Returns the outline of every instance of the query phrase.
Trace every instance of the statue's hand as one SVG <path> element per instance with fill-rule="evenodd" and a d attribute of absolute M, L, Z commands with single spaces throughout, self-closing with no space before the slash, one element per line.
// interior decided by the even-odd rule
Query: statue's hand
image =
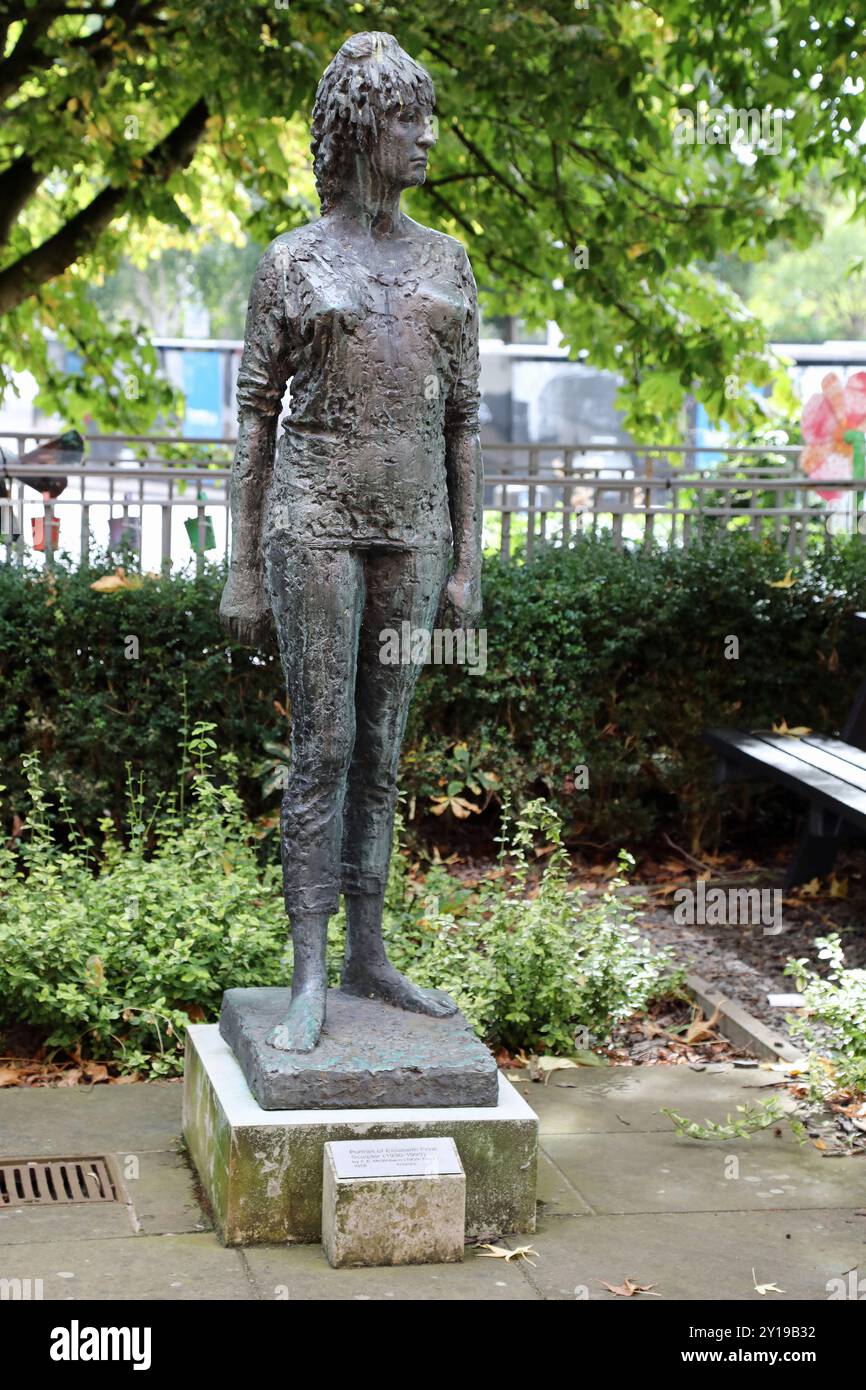
<path fill-rule="evenodd" d="M 447 582 L 443 599 L 441 615 L 441 625 L 447 628 L 468 630 L 474 627 L 480 618 L 482 605 L 481 598 L 480 577 L 456 569 Z"/>
<path fill-rule="evenodd" d="M 244 645 L 255 647 L 263 645 L 269 636 L 272 628 L 272 618 L 270 604 L 261 573 L 253 570 L 231 570 L 222 595 L 219 613 L 222 627 L 234 640 Z"/>

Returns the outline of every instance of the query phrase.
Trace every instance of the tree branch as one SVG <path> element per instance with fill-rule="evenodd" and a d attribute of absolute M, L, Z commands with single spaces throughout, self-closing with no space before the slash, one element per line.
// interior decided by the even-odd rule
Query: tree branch
<path fill-rule="evenodd" d="M 39 12 L 40 32 L 34 35 L 24 52 L 21 47 L 26 34 L 21 36 L 13 52 L 0 66 L 0 104 L 5 103 L 18 89 L 31 72 L 50 70 L 58 60 L 56 55 L 42 52 L 38 44 L 62 10 L 41 6 Z M 98 72 L 104 71 L 113 60 L 111 45 L 114 30 L 107 30 L 104 24 L 93 32 L 67 41 L 66 48 L 72 53 L 83 52 L 95 60 Z M 129 38 L 131 26 L 151 16 L 159 7 L 155 0 L 118 0 L 111 8 L 91 12 L 102 15 L 104 20 L 121 20 Z M 65 13 L 84 15 L 89 12 L 76 10 Z"/>
<path fill-rule="evenodd" d="M 33 17 L 27 20 L 12 52 L 0 65 L 0 102 L 4 102 L 17 88 L 27 73 L 41 56 L 39 46 L 53 23 L 55 16 L 49 9 L 31 12 Z"/>
<path fill-rule="evenodd" d="M 47 171 L 38 172 L 30 155 L 25 153 L 0 173 L 0 248 L 7 243 L 16 220 L 45 177 Z M 112 36 L 102 29 L 74 43 L 87 48 L 96 75 L 103 79 L 113 65 L 115 55 L 110 41 Z M 117 0 L 117 4 L 105 13 L 121 19 L 126 26 L 142 20 L 155 8 L 154 0 Z M 60 106 L 52 109 L 62 110 L 68 107 L 73 98 L 69 96 Z M 16 109 L 15 115 L 21 117 L 26 102 Z"/>
<path fill-rule="evenodd" d="M 35 166 L 29 156 L 22 156 L 0 175 L 0 248 L 8 241 L 13 226 L 22 209 L 39 186 L 44 176 Z"/>
<path fill-rule="evenodd" d="M 8 313 L 34 294 L 42 284 L 62 273 L 79 258 L 91 250 L 104 230 L 128 202 L 132 187 L 114 187 L 109 185 L 52 236 L 0 272 L 0 314 Z M 165 138 L 144 157 L 141 179 L 165 179 L 188 163 L 205 128 L 209 113 L 205 99 L 200 99 Z"/>
<path fill-rule="evenodd" d="M 464 146 L 478 161 L 487 170 L 490 177 L 503 186 L 515 197 L 527 206 L 532 206 L 531 200 L 520 189 L 489 161 L 484 153 L 470 138 L 462 129 L 457 119 L 453 117 L 451 125 L 455 135 Z"/>
<path fill-rule="evenodd" d="M 456 172 L 432 179 L 429 178 L 425 180 L 425 186 L 432 188 L 455 182 L 467 181 L 485 177 L 487 175 L 481 170 L 464 172 Z"/>

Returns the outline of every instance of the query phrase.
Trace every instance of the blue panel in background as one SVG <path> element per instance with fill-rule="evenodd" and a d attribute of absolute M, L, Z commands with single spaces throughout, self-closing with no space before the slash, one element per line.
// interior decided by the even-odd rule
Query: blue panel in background
<path fill-rule="evenodd" d="M 198 438 L 222 435 L 222 355 L 219 351 L 199 350 L 186 350 L 182 352 L 183 366 L 183 388 L 186 400 L 183 428 L 184 438 Z"/>
<path fill-rule="evenodd" d="M 711 422 L 704 406 L 696 401 L 694 420 L 694 443 L 699 446 L 725 445 L 731 437 L 731 430 L 724 422 L 717 424 Z M 725 459 L 725 455 L 713 452 L 696 455 L 696 467 L 703 469 L 713 469 Z M 755 399 L 763 399 L 767 393 L 763 389 L 748 385 L 746 389 Z"/>
<path fill-rule="evenodd" d="M 706 409 L 702 403 L 696 401 L 695 412 L 694 435 L 694 443 L 699 446 L 705 446 L 724 442 L 725 438 L 730 435 L 730 430 L 724 423 L 719 426 L 715 426 L 710 422 Z M 722 461 L 724 455 L 717 453 L 703 453 L 695 456 L 695 466 L 700 469 L 713 469 Z"/>

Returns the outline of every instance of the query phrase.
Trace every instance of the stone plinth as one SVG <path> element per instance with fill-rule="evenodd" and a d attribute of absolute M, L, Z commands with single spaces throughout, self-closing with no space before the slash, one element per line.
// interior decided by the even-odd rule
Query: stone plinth
<path fill-rule="evenodd" d="M 439 1139 L 433 1147 L 450 1152 L 453 1158 L 441 1165 L 446 1171 L 433 1171 L 440 1165 L 431 1163 L 429 1171 L 418 1171 L 418 1164 L 389 1161 L 395 1152 L 419 1141 L 399 1140 L 392 1150 L 377 1141 L 329 1142 L 324 1145 L 322 1244 L 329 1263 L 336 1268 L 461 1262 L 464 1255 L 466 1181 L 453 1139 Z M 353 1155 L 365 1150 L 385 1154 L 385 1163 L 362 1164 L 359 1172 L 352 1163 L 341 1163 L 348 1149 Z M 405 1168 L 405 1172 L 377 1170 Z"/>
<path fill-rule="evenodd" d="M 266 1042 L 267 1034 L 285 1019 L 291 996 L 289 988 L 249 988 L 226 990 L 222 1003 L 219 1031 L 234 1052 L 256 1100 L 265 1110 L 407 1107 L 496 1106 L 498 1099 L 497 1067 L 489 1050 L 477 1039 L 463 1014 L 435 1018 L 398 1009 L 373 999 L 358 998 L 333 989 L 328 992 L 326 1023 L 319 1043 L 310 1054 L 281 1052 Z"/>
<path fill-rule="evenodd" d="M 498 1076 L 498 1102 L 495 1106 L 447 1108 L 405 1108 L 266 1111 L 257 1104 L 231 1051 L 215 1025 L 191 1025 L 188 1034 L 184 1088 L 184 1136 L 225 1244 L 314 1243 L 321 1239 L 324 1144 L 328 1141 L 354 1139 L 453 1137 L 466 1175 L 466 1236 L 534 1231 L 538 1126 L 537 1117 L 505 1077 Z"/>

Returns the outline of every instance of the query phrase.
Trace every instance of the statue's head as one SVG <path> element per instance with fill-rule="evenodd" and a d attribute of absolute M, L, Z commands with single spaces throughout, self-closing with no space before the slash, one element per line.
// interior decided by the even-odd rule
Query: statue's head
<path fill-rule="evenodd" d="M 435 95 L 430 75 L 403 50 L 391 34 L 366 31 L 347 39 L 326 69 L 318 85 L 312 117 L 312 146 L 315 176 L 323 213 L 330 211 L 348 185 L 360 161 L 369 165 L 372 172 L 395 187 L 408 187 L 425 182 L 427 152 L 436 139 L 431 126 Z"/>

